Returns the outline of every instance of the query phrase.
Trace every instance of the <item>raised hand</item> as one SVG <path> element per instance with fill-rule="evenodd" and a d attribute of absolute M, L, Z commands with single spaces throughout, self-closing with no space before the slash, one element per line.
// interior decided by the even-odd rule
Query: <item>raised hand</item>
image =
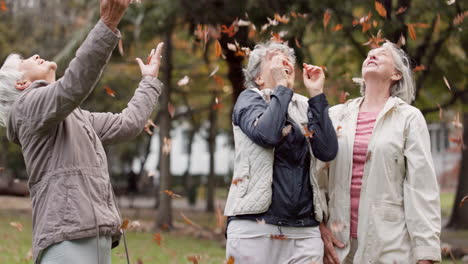
<path fill-rule="evenodd" d="M 101 19 L 111 30 L 116 31 L 118 25 L 130 3 L 134 1 L 131 0 L 100 0 L 100 11 Z"/>
<path fill-rule="evenodd" d="M 141 70 L 142 76 L 145 76 L 158 77 L 159 69 L 160 68 L 161 56 L 163 48 L 164 42 L 163 44 L 162 42 L 157 45 L 156 50 L 152 49 L 149 55 L 147 60 L 147 64 L 143 64 L 145 63 L 139 58 L 135 59 L 139 65 Z"/>
<path fill-rule="evenodd" d="M 294 81 L 294 67 L 284 55 L 280 55 L 276 53 L 270 53 L 266 55 L 267 60 L 271 60 L 270 69 L 272 78 L 276 82 L 276 86 L 281 85 L 290 89 L 293 89 Z"/>
<path fill-rule="evenodd" d="M 325 75 L 322 68 L 318 66 L 308 64 L 304 63 L 303 66 L 303 76 L 304 84 L 306 88 L 309 93 L 310 97 L 313 97 L 319 94 L 323 93 L 323 89 L 324 85 Z"/>

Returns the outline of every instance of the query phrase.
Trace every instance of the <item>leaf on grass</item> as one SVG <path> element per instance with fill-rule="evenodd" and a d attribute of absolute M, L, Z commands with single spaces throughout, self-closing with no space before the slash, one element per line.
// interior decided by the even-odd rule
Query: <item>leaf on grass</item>
<path fill-rule="evenodd" d="M 304 136 L 308 138 L 313 138 L 315 132 L 314 130 L 310 131 L 309 130 L 307 126 L 308 125 L 303 125 L 304 132 Z"/>
<path fill-rule="evenodd" d="M 323 17 L 323 23 L 324 29 L 326 29 L 331 17 L 331 12 L 330 14 L 329 10 L 326 10 Z"/>
<path fill-rule="evenodd" d="M 177 194 L 170 190 L 164 190 L 164 193 L 169 196 L 173 198 L 181 198 L 182 196 Z"/>
<path fill-rule="evenodd" d="M 159 233 L 155 233 L 153 236 L 153 241 L 159 246 L 161 246 L 162 238 L 161 234 Z"/>
<path fill-rule="evenodd" d="M 343 25 L 342 24 L 338 24 L 332 28 L 332 31 L 335 32 L 339 31 L 343 29 Z"/>
<path fill-rule="evenodd" d="M 283 234 L 271 234 L 270 238 L 272 239 L 281 240 L 287 240 L 288 238 Z"/>
<path fill-rule="evenodd" d="M 464 196 L 461 201 L 459 205 L 459 208 L 463 207 L 466 201 L 468 201 L 468 195 L 466 196 Z"/>
<path fill-rule="evenodd" d="M 10 226 L 14 227 L 16 229 L 21 232 L 23 231 L 23 225 L 21 223 L 17 222 L 10 222 Z"/>
<path fill-rule="evenodd" d="M 375 8 L 377 12 L 381 17 L 386 18 L 387 18 L 387 11 L 383 5 L 383 4 L 377 1 L 375 1 Z"/>
<path fill-rule="evenodd" d="M 172 142 L 170 138 L 164 137 L 163 142 L 163 146 L 162 151 L 164 155 L 169 155 L 171 151 L 172 146 Z"/>
<path fill-rule="evenodd" d="M 108 95 L 115 98 L 116 96 L 116 92 L 109 87 L 110 86 L 106 86 L 104 87 L 107 94 Z"/>
<path fill-rule="evenodd" d="M 129 219 L 124 219 L 122 222 L 120 229 L 125 230 L 127 229 L 130 222 Z"/>
<path fill-rule="evenodd" d="M 424 65 L 419 65 L 413 68 L 413 72 L 423 71 L 427 69 L 426 68 Z"/>
<path fill-rule="evenodd" d="M 404 13 L 407 9 L 407 7 L 402 7 L 404 6 L 401 7 L 397 10 L 396 15 L 398 15 Z"/>
<path fill-rule="evenodd" d="M 118 50 L 120 55 L 123 56 L 124 56 L 124 53 L 123 42 L 121 38 L 118 43 Z"/>

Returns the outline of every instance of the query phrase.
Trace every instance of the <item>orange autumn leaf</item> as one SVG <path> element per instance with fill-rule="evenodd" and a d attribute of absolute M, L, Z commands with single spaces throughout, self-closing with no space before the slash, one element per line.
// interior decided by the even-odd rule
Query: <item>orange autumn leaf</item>
<path fill-rule="evenodd" d="M 153 241 L 159 245 L 159 247 L 160 245 L 161 247 L 162 237 L 160 233 L 155 233 L 153 236 Z"/>
<path fill-rule="evenodd" d="M 407 7 L 401 7 L 397 10 L 396 15 L 398 15 L 404 13 L 407 9 Z"/>
<path fill-rule="evenodd" d="M 193 263 L 194 264 L 198 264 L 201 259 L 201 256 L 199 255 L 189 255 L 188 257 L 187 255 L 187 260 Z"/>
<path fill-rule="evenodd" d="M 226 262 L 226 264 L 235 264 L 235 260 L 233 256 L 230 256 Z"/>
<path fill-rule="evenodd" d="M 339 125 L 336 129 L 337 132 L 339 132 L 342 128 L 343 127 Z"/>
<path fill-rule="evenodd" d="M 199 227 L 199 225 L 195 223 L 187 217 L 181 212 L 179 212 L 183 219 L 185 223 L 198 229 L 202 229 L 200 225 Z"/>
<path fill-rule="evenodd" d="M 330 14 L 329 10 L 326 10 L 323 17 L 323 23 L 324 29 L 326 29 L 331 17 L 331 12 Z"/>
<path fill-rule="evenodd" d="M 232 37 L 237 33 L 235 29 L 236 29 L 234 24 L 233 24 L 229 27 L 225 26 L 227 25 L 222 25 L 221 28 L 221 32 L 228 35 L 230 37 Z"/>
<path fill-rule="evenodd" d="M 116 92 L 109 87 L 110 86 L 106 86 L 104 87 L 107 94 L 108 95 L 115 98 L 116 96 Z"/>
<path fill-rule="evenodd" d="M 336 26 L 332 28 L 332 31 L 335 32 L 339 31 L 343 29 L 343 25 L 341 24 L 337 24 Z"/>
<path fill-rule="evenodd" d="M 281 240 L 287 240 L 288 238 L 283 234 L 276 234 L 278 235 L 274 234 L 271 234 L 270 238 L 272 239 Z"/>
<path fill-rule="evenodd" d="M 377 12 L 381 17 L 386 18 L 387 16 L 387 11 L 383 5 L 383 4 L 377 1 L 375 1 L 375 8 Z"/>
<path fill-rule="evenodd" d="M 222 48 L 220 43 L 219 40 L 216 40 L 215 43 L 215 53 L 216 57 L 220 57 L 222 54 Z"/>
<path fill-rule="evenodd" d="M 125 230 L 127 229 L 130 222 L 129 219 L 124 219 L 122 222 L 120 229 Z"/>
<path fill-rule="evenodd" d="M 170 190 L 164 190 L 164 193 L 169 196 L 173 198 L 181 198 L 182 196 L 177 194 Z"/>
<path fill-rule="evenodd" d="M 323 71 L 326 72 L 328 71 L 327 67 L 323 65 L 322 65 L 318 67 L 322 68 Z"/>
<path fill-rule="evenodd" d="M 5 0 L 1 0 L 0 3 L 0 11 L 7 12 L 8 10 L 8 6 L 7 8 Z"/>
<path fill-rule="evenodd" d="M 415 23 L 414 25 L 415 27 L 424 28 L 428 28 L 429 26 L 429 24 L 425 23 Z"/>
<path fill-rule="evenodd" d="M 465 11 L 461 13 L 457 14 L 453 21 L 453 24 L 456 26 L 460 25 L 468 15 L 468 10 Z"/>
<path fill-rule="evenodd" d="M 379 27 L 378 26 L 378 21 L 377 20 L 373 20 L 372 22 L 372 26 L 375 28 Z"/>
<path fill-rule="evenodd" d="M 314 130 L 310 131 L 307 126 L 308 125 L 303 125 L 304 132 L 304 136 L 308 138 L 313 138 L 315 132 Z"/>
<path fill-rule="evenodd" d="M 459 205 L 459 208 L 463 207 L 465 202 L 468 201 L 468 195 L 466 196 L 464 196 L 461 201 Z"/>
<path fill-rule="evenodd" d="M 458 145 L 461 145 L 463 141 L 462 137 L 460 136 L 456 137 L 449 137 L 449 141 L 454 143 Z"/>
<path fill-rule="evenodd" d="M 373 48 L 377 48 L 380 47 L 380 43 L 385 41 L 384 37 L 383 39 L 382 37 L 382 33 L 380 29 L 377 34 L 377 36 L 375 36 L 371 34 L 371 37 L 368 42 L 367 42 L 362 45 L 369 45 Z"/>
<path fill-rule="evenodd" d="M 427 69 L 426 68 L 424 65 L 419 65 L 413 68 L 413 72 L 423 71 Z"/>
<path fill-rule="evenodd" d="M 369 24 L 371 23 L 365 22 L 363 23 L 362 24 L 362 32 L 364 33 L 368 31 L 370 28 L 371 30 L 371 26 L 373 25 Z"/>
<path fill-rule="evenodd" d="M 285 41 L 280 37 L 279 33 L 271 32 L 271 36 L 270 40 L 273 42 L 279 43 L 283 43 Z"/>
<path fill-rule="evenodd" d="M 277 21 L 284 24 L 288 24 L 290 20 L 286 15 L 284 15 L 282 16 L 277 13 L 275 13 L 274 18 Z"/>
<path fill-rule="evenodd" d="M 414 29 L 414 24 L 407 24 L 408 30 L 408 32 L 412 40 L 416 40 L 417 37 L 416 36 L 415 27 Z"/>
<path fill-rule="evenodd" d="M 232 184 L 236 185 L 244 180 L 241 178 L 237 178 L 232 180 Z"/>
<path fill-rule="evenodd" d="M 23 225 L 21 223 L 17 222 L 10 222 L 10 226 L 14 227 L 16 229 L 21 232 L 23 231 Z"/>

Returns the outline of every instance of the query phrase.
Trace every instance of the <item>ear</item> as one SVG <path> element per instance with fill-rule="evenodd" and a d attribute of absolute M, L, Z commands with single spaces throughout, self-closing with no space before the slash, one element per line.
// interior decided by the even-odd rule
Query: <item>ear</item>
<path fill-rule="evenodd" d="M 24 80 L 20 80 L 15 83 L 15 87 L 17 90 L 22 91 L 26 89 L 30 86 L 31 82 L 29 81 Z"/>
<path fill-rule="evenodd" d="M 258 76 L 257 78 L 256 76 L 255 83 L 260 87 L 264 86 L 265 82 L 261 77 L 262 76 Z"/>
<path fill-rule="evenodd" d="M 402 77 L 402 74 L 399 72 L 394 73 L 391 77 L 391 80 L 397 82 L 395 81 L 399 81 Z"/>

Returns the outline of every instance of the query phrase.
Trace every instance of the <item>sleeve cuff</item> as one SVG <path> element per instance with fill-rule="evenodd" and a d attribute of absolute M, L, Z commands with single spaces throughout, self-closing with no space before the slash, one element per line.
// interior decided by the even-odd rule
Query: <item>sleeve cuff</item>
<path fill-rule="evenodd" d="M 441 261 L 441 252 L 440 248 L 434 247 L 427 247 L 422 246 L 418 247 L 415 247 L 413 252 L 414 252 L 415 259 L 418 261 L 421 260 L 429 260 L 439 262 Z"/>
<path fill-rule="evenodd" d="M 117 28 L 115 33 L 114 31 L 113 31 L 100 19 L 96 25 L 95 28 L 99 33 L 99 34 L 106 42 L 111 43 L 112 43 L 121 38 L 121 34 L 119 30 Z"/>
<path fill-rule="evenodd" d="M 277 86 L 273 93 L 274 95 L 279 96 L 289 95 L 291 97 L 293 96 L 294 92 L 290 89 L 284 86 L 280 85 L 278 86 Z"/>
<path fill-rule="evenodd" d="M 143 76 L 142 81 L 148 83 L 150 87 L 154 88 L 158 94 L 159 95 L 161 94 L 163 86 L 163 84 L 157 77 L 147 76 Z"/>
<path fill-rule="evenodd" d="M 328 102 L 324 93 L 319 94 L 309 99 L 308 102 L 309 106 L 311 107 L 318 104 L 325 104 L 323 105 L 328 106 Z"/>

